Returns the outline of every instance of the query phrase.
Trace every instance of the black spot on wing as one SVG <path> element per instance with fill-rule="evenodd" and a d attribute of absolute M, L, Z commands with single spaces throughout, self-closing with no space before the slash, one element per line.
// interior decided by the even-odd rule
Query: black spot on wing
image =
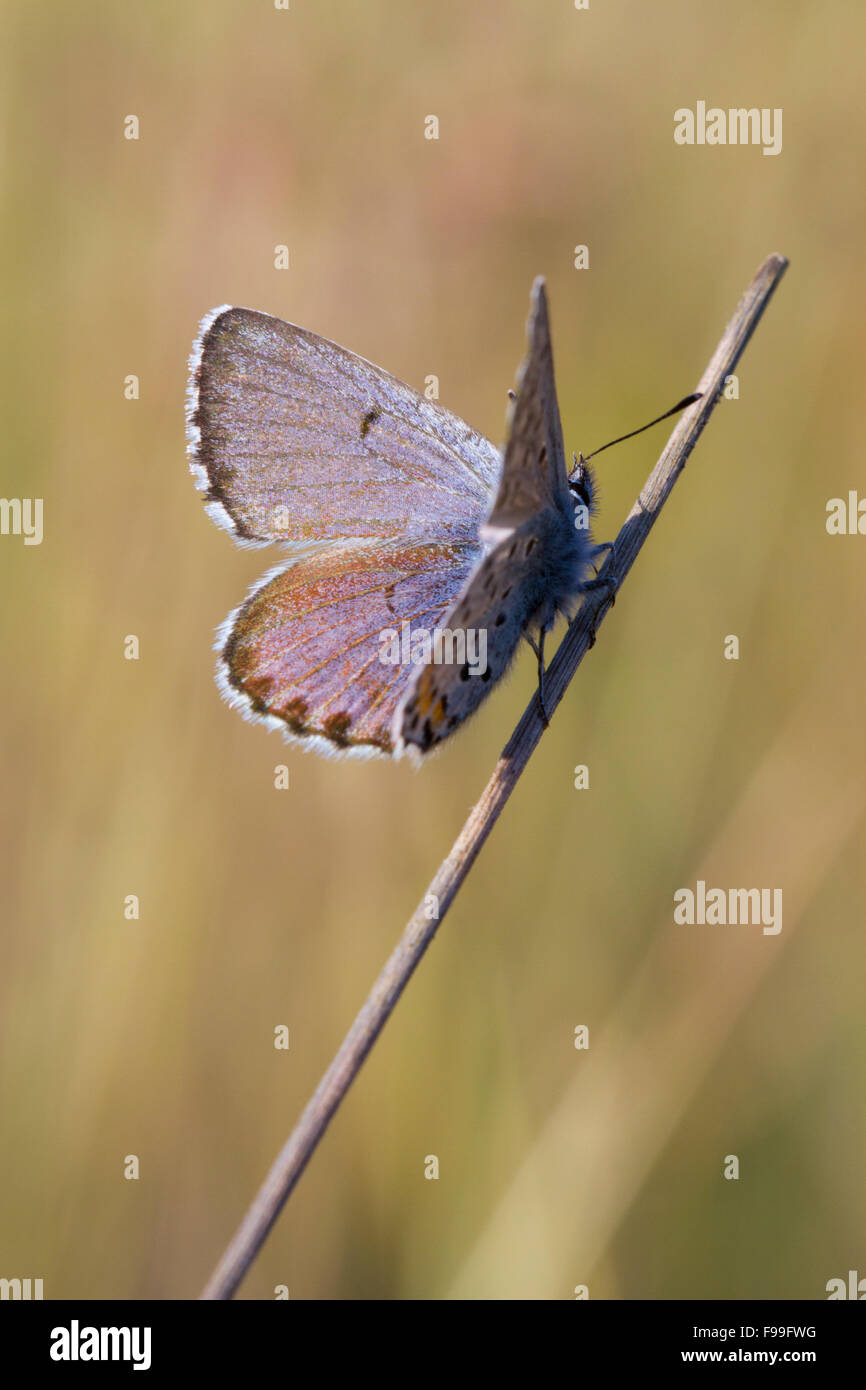
<path fill-rule="evenodd" d="M 322 727 L 326 736 L 338 746 L 345 747 L 350 742 L 348 735 L 351 724 L 351 716 L 345 712 L 339 712 L 328 717 L 324 722 Z"/>
<path fill-rule="evenodd" d="M 381 412 L 376 408 L 371 408 L 364 416 L 361 422 L 360 433 L 362 438 L 366 437 L 372 425 L 379 419 Z"/>

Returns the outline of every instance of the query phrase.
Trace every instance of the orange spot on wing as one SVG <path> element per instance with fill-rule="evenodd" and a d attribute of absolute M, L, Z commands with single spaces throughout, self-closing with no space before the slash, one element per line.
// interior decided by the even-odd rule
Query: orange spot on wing
<path fill-rule="evenodd" d="M 428 714 L 433 700 L 434 692 L 432 679 L 428 668 L 421 676 L 415 694 L 415 702 L 420 716 L 424 717 Z"/>

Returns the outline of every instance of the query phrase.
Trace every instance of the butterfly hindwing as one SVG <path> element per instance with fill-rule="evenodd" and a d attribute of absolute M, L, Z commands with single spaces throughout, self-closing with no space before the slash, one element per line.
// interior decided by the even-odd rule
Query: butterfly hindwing
<path fill-rule="evenodd" d="M 445 664 L 427 663 L 414 675 L 395 718 L 395 747 L 413 746 L 426 753 L 474 713 L 509 668 L 524 632 L 538 625 L 536 615 L 545 608 L 551 579 L 550 560 L 561 552 L 559 539 L 550 535 L 551 514 L 540 513 L 510 533 L 482 559 L 470 575 L 460 595 L 440 623 L 443 628 L 462 635 L 465 652 L 484 656 L 482 660 Z"/>
<path fill-rule="evenodd" d="M 218 682 L 226 698 L 249 718 L 264 722 L 324 753 L 391 753 L 393 714 L 415 669 L 404 660 L 403 625 L 432 630 L 471 571 L 479 552 L 473 545 L 452 543 L 402 544 L 338 546 L 266 575 L 222 626 L 219 642 Z"/>
<path fill-rule="evenodd" d="M 187 405 L 188 448 L 192 470 L 212 517 L 248 546 L 282 541 L 301 551 L 349 539 L 389 539 L 474 542 L 501 467 L 498 450 L 456 416 L 374 365 L 322 337 L 271 316 L 244 308 L 223 307 L 206 316 L 191 357 Z"/>

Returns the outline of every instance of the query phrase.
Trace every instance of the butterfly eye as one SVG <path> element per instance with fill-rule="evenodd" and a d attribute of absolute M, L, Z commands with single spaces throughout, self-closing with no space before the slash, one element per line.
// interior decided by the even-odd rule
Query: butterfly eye
<path fill-rule="evenodd" d="M 568 486 L 573 498 L 592 513 L 594 503 L 594 488 L 591 470 L 581 456 L 577 461 L 568 479 Z"/>

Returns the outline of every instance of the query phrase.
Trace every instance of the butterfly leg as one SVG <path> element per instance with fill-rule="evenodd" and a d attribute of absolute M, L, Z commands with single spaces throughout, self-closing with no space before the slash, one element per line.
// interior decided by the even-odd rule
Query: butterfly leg
<path fill-rule="evenodd" d="M 599 606 L 597 612 L 614 606 L 619 582 L 616 577 L 601 579 L 597 577 L 582 584 L 582 593 L 603 591 L 606 599 Z M 595 646 L 597 627 L 597 622 L 594 622 L 589 635 L 589 647 Z M 613 545 L 603 545 L 595 549 L 613 549 Z"/>
<path fill-rule="evenodd" d="M 545 629 L 541 627 L 538 645 L 528 633 L 524 634 L 527 641 L 537 656 L 538 662 L 538 699 L 542 721 L 546 729 L 550 722 L 545 703 L 544 694 L 544 678 L 545 674 L 544 653 Z"/>
<path fill-rule="evenodd" d="M 594 562 L 600 554 L 605 553 L 613 555 L 615 564 L 615 543 L 610 542 L 600 543 L 593 545 L 590 558 Z"/>

